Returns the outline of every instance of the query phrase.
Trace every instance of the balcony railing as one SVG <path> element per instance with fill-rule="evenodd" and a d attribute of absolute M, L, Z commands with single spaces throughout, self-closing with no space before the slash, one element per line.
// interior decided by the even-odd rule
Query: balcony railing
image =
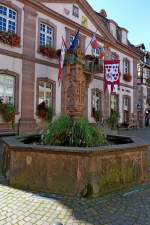
<path fill-rule="evenodd" d="M 79 63 L 83 66 L 83 70 L 87 72 L 95 74 L 98 73 L 103 73 L 103 67 L 102 60 L 101 62 L 98 58 L 91 56 L 85 57 L 87 56 L 77 56 L 73 54 L 66 54 L 65 59 L 65 64 L 75 64 Z"/>

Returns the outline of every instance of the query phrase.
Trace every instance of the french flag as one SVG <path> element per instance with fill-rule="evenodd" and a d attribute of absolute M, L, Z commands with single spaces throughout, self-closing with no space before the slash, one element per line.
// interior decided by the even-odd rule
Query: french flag
<path fill-rule="evenodd" d="M 97 49 L 100 47 L 97 41 L 95 34 L 93 34 L 93 36 L 90 43 L 91 43 L 92 48 Z"/>

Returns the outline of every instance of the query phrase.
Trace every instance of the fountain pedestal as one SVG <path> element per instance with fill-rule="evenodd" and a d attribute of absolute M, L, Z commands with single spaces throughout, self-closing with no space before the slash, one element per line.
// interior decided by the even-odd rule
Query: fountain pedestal
<path fill-rule="evenodd" d="M 82 65 L 77 63 L 78 64 L 70 64 L 65 66 L 63 71 L 62 88 L 62 112 L 74 118 L 77 118 L 82 117 L 85 115 L 86 107 L 86 101 L 87 103 L 86 95 L 88 88 L 89 83 L 91 79 L 89 79 L 89 76 L 83 71 L 83 67 Z"/>

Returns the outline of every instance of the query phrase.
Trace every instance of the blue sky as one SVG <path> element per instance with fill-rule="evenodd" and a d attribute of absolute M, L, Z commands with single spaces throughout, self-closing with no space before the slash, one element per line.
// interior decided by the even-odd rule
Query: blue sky
<path fill-rule="evenodd" d="M 117 22 L 119 26 L 124 27 L 129 31 L 128 35 L 128 39 L 132 42 L 130 43 L 137 44 L 144 43 L 148 51 L 149 50 L 150 52 L 150 0 L 87 0 L 89 3 L 95 10 L 99 12 L 101 9 L 105 9 L 107 13 L 109 19 L 113 19 Z"/>

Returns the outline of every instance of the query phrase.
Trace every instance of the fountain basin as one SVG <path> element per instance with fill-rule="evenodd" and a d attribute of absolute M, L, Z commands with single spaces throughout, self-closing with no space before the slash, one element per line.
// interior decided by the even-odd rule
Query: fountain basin
<path fill-rule="evenodd" d="M 64 195 L 88 197 L 89 196 L 99 196 L 113 191 L 120 190 L 129 186 L 146 182 L 148 173 L 147 153 L 148 147 L 146 143 L 141 139 L 117 136 L 107 136 L 111 144 L 104 146 L 89 148 L 45 146 L 28 140 L 32 137 L 11 137 L 3 138 L 5 152 L 4 152 L 6 176 L 10 186 L 17 188 L 38 192 L 52 193 Z M 39 138 L 36 135 L 36 140 Z"/>

